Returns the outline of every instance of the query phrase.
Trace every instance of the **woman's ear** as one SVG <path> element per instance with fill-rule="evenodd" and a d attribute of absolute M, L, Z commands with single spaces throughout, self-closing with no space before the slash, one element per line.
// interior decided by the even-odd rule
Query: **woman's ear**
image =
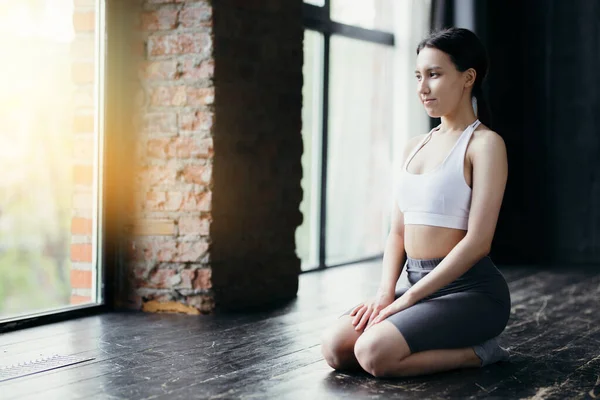
<path fill-rule="evenodd" d="M 477 73 L 475 69 L 474 68 L 470 68 L 464 72 L 466 80 L 465 83 L 465 87 L 468 88 L 473 86 L 475 82 Z"/>

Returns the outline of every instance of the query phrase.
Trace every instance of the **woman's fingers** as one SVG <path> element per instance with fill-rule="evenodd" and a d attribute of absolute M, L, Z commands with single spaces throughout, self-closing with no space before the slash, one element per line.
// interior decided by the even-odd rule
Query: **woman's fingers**
<path fill-rule="evenodd" d="M 376 308 L 376 310 L 375 308 L 371 314 L 371 315 L 367 324 L 367 328 L 374 322 L 375 318 L 379 315 L 381 310 Z"/>
<path fill-rule="evenodd" d="M 371 308 L 367 308 L 367 309 L 363 315 L 359 323 L 356 325 L 355 330 L 359 331 L 363 329 L 366 325 L 366 324 L 369 319 L 372 312 L 372 310 Z"/>
<path fill-rule="evenodd" d="M 362 316 L 366 310 L 366 306 L 362 305 L 357 311 L 352 321 L 352 324 L 356 326 L 356 325 L 360 320 Z"/>
<path fill-rule="evenodd" d="M 380 322 L 385 319 L 390 315 L 390 311 L 389 307 L 384 307 L 386 308 L 381 309 L 377 315 L 367 327 L 368 328 Z"/>
<path fill-rule="evenodd" d="M 350 313 L 350 314 L 348 315 L 353 316 L 365 305 L 361 303 L 362 304 L 360 304 L 356 306 L 355 307 Z"/>
<path fill-rule="evenodd" d="M 379 323 L 381 321 L 385 319 L 390 315 L 392 314 L 390 308 L 388 307 L 386 307 L 379 312 L 378 316 L 374 319 L 373 324 Z"/>

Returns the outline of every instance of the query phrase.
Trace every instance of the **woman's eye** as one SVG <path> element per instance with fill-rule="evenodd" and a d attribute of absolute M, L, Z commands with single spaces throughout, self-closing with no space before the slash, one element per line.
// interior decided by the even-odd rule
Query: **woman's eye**
<path fill-rule="evenodd" d="M 415 76 L 417 80 L 420 80 L 421 78 L 421 76 Z"/>
<path fill-rule="evenodd" d="M 431 72 L 430 77 L 435 77 L 440 75 L 436 73 L 432 73 Z"/>

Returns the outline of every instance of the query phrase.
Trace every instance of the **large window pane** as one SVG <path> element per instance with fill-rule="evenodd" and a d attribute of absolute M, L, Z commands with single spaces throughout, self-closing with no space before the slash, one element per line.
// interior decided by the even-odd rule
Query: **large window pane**
<path fill-rule="evenodd" d="M 97 211 L 98 152 L 99 90 L 99 63 L 100 45 L 98 36 L 101 7 L 96 1 L 50 0 L 0 2 L 0 51 L 4 58 L 0 66 L 0 184 L 0 320 L 51 311 L 82 303 L 93 303 L 99 300 L 96 295 Z"/>
<path fill-rule="evenodd" d="M 321 148 L 320 143 L 322 135 L 321 130 L 323 78 L 322 74 L 323 66 L 323 35 L 315 31 L 305 30 L 304 38 L 303 93 L 302 122 L 302 135 L 304 150 L 301 160 L 303 171 L 301 183 L 303 191 L 303 199 L 300 206 L 303 217 L 303 222 L 296 232 L 297 255 L 301 259 L 303 271 L 318 266 L 319 226 L 319 214 L 321 175 Z"/>
<path fill-rule="evenodd" d="M 388 228 L 391 204 L 392 150 L 392 69 L 393 57 L 392 48 L 333 35 L 331 39 L 329 114 L 326 243 L 326 264 L 336 264 L 382 253 Z"/>
<path fill-rule="evenodd" d="M 304 3 L 310 4 L 318 6 L 324 6 L 324 0 L 304 0 Z"/>
<path fill-rule="evenodd" d="M 350 25 L 354 25 L 369 29 L 373 29 L 385 31 L 392 31 L 393 25 L 393 2 L 402 0 L 331 0 L 331 19 L 335 21 Z"/>

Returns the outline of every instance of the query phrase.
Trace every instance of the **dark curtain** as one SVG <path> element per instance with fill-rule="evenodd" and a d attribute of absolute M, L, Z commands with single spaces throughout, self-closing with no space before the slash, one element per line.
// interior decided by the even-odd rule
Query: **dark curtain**
<path fill-rule="evenodd" d="M 454 25 L 454 0 L 432 0 L 431 7 L 430 21 L 430 25 L 432 30 L 439 30 L 445 28 L 450 27 Z"/>
<path fill-rule="evenodd" d="M 525 1 L 475 1 L 475 30 L 486 46 L 490 59 L 490 68 L 485 90 L 494 121 L 493 129 L 504 138 L 508 150 L 509 177 L 492 250 L 494 261 L 506 264 L 554 264 L 560 266 L 572 264 L 591 264 L 600 266 L 600 72 L 600 1 L 574 0 L 567 2 L 559 0 L 529 0 Z M 452 25 L 453 1 L 433 0 L 431 21 L 433 29 Z"/>

